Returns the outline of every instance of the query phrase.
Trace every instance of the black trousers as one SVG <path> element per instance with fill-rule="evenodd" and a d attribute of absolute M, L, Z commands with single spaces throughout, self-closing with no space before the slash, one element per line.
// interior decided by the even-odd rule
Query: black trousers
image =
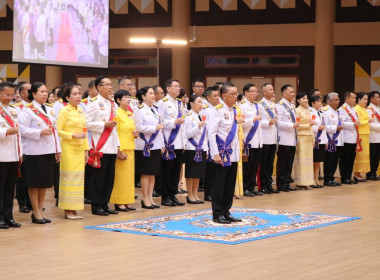
<path fill-rule="evenodd" d="M 178 192 L 178 185 L 180 177 L 180 173 L 182 162 L 183 150 L 181 149 L 179 150 L 174 150 L 175 154 L 176 154 L 176 158 L 172 160 L 162 160 L 160 179 L 160 182 L 162 194 L 161 196 L 163 200 L 169 197 L 175 196 Z"/>
<path fill-rule="evenodd" d="M 343 148 L 342 146 L 337 146 L 336 148 L 336 152 L 330 152 L 326 151 L 325 155 L 324 168 L 324 182 L 328 182 L 329 181 L 334 180 L 334 175 L 337 169 L 338 164 Z"/>
<path fill-rule="evenodd" d="M 212 196 L 212 204 L 213 218 L 216 218 L 222 215 L 227 215 L 231 213 L 229 211 L 232 206 L 235 187 L 236 182 L 237 170 L 238 162 L 232 162 L 231 165 L 232 166 L 224 167 L 215 163 L 215 169 L 213 189 Z"/>
<path fill-rule="evenodd" d="M 268 145 L 264 144 L 261 150 L 260 163 L 260 175 L 261 187 L 263 190 L 266 189 L 271 189 L 273 180 L 272 181 L 273 169 L 273 165 L 275 156 L 276 148 L 276 144 L 272 144 Z"/>
<path fill-rule="evenodd" d="M 90 183 L 91 203 L 92 209 L 96 209 L 103 208 L 103 209 L 108 208 L 108 203 L 113 189 L 115 173 L 115 165 L 117 154 L 103 154 L 100 160 L 101 162 L 101 168 L 94 168 L 92 167 Z"/>
<path fill-rule="evenodd" d="M 351 179 L 352 177 L 353 168 L 356 156 L 356 144 L 344 143 L 344 145 L 340 156 L 339 167 L 340 172 L 342 181 L 347 179 Z"/>
<path fill-rule="evenodd" d="M 59 187 L 60 171 L 60 163 L 55 163 L 54 170 L 54 189 L 55 195 L 53 196 L 57 199 L 58 199 L 59 193 Z"/>
<path fill-rule="evenodd" d="M 209 196 L 209 194 L 212 198 L 212 193 L 214 180 L 214 176 L 215 170 L 214 163 L 213 161 L 211 162 L 206 162 L 206 176 L 205 181 L 204 196 Z"/>
<path fill-rule="evenodd" d="M 90 194 L 90 183 L 92 175 L 92 172 L 93 168 L 88 164 L 86 164 L 85 166 L 85 170 L 84 187 L 84 198 L 89 199 L 90 199 L 91 195 Z"/>
<path fill-rule="evenodd" d="M 250 148 L 249 151 L 248 162 L 243 162 L 243 189 L 246 190 L 253 191 L 256 184 L 256 178 L 258 171 L 260 163 L 261 152 L 261 148 Z"/>
<path fill-rule="evenodd" d="M 32 208 L 28 193 L 28 188 L 27 184 L 24 183 L 23 178 L 24 168 L 22 163 L 20 168 L 21 176 L 22 177 L 17 178 L 16 181 L 16 198 L 18 202 L 19 207 L 27 206 L 30 210 Z"/>
<path fill-rule="evenodd" d="M 380 143 L 370 143 L 370 155 L 369 153 L 370 159 L 370 172 L 366 174 L 369 176 L 376 176 L 377 174 L 377 170 L 379 165 L 380 155 Z"/>
<path fill-rule="evenodd" d="M 18 162 L 0 162 L 0 220 L 9 219 L 13 219 L 13 213 L 12 215 L 13 207 L 14 193 L 15 189 L 15 185 L 17 174 Z"/>
<path fill-rule="evenodd" d="M 291 146 L 279 145 L 278 148 L 277 156 L 276 175 L 276 181 L 277 187 L 282 187 L 282 186 L 290 183 L 291 182 L 291 178 L 292 170 L 295 154 L 296 148 L 295 146 Z"/>

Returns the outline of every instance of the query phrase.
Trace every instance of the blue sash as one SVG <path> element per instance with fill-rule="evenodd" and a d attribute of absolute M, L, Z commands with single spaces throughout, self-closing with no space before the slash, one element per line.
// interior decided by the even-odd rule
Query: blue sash
<path fill-rule="evenodd" d="M 162 154 L 162 158 L 165 160 L 172 160 L 176 158 L 176 156 L 174 150 L 174 145 L 172 145 L 172 144 L 177 136 L 178 133 L 180 128 L 180 124 L 177 124 L 175 128 L 173 129 L 172 130 L 169 136 L 169 140 L 167 141 L 164 134 L 163 135 L 165 147 L 164 148 L 164 153 Z M 182 116 L 182 114 L 180 108 L 182 102 L 179 100 L 177 100 L 178 104 L 178 114 L 177 118 L 181 118 Z"/>
<path fill-rule="evenodd" d="M 149 140 L 150 141 L 147 141 L 143 133 L 139 133 L 139 136 L 145 143 L 143 150 L 143 153 L 144 157 L 150 157 L 150 151 L 154 144 L 152 143 L 157 136 L 159 132 L 159 130 L 155 130 L 157 131 L 153 134 L 151 136 Z M 160 123 L 160 118 L 159 120 L 159 125 Z M 157 111 L 157 108 L 156 109 Z"/>
<path fill-rule="evenodd" d="M 236 108 L 234 107 L 233 106 L 234 118 L 233 124 L 230 131 L 228 135 L 227 134 L 226 142 L 224 142 L 217 134 L 216 136 L 216 140 L 218 147 L 219 153 L 224 163 L 225 164 L 222 165 L 226 167 L 231 166 L 230 155 L 231 155 L 233 151 L 231 147 L 231 145 L 235 137 L 235 136 L 237 129 L 236 112 Z"/>
<path fill-rule="evenodd" d="M 290 113 L 293 123 L 297 122 L 296 121 L 296 119 L 292 111 L 287 105 L 284 101 L 283 104 L 282 104 L 285 109 Z"/>
<path fill-rule="evenodd" d="M 319 130 L 315 138 L 315 144 L 314 149 L 319 149 L 319 145 L 321 141 L 320 137 L 323 131 L 324 130 Z M 320 116 L 322 120 L 321 125 L 324 125 L 324 119 L 322 114 L 321 116 Z"/>
<path fill-rule="evenodd" d="M 266 112 L 267 112 L 271 119 L 275 119 L 275 115 L 274 114 L 266 103 L 264 101 L 260 104 L 262 104 Z"/>
<path fill-rule="evenodd" d="M 328 142 L 327 152 L 336 152 L 336 145 L 338 144 L 338 140 L 335 139 L 340 135 L 340 131 L 337 131 L 333 136 L 332 138 L 330 137 L 328 133 L 327 132 Z M 339 121 L 338 122 L 338 126 L 342 125 L 341 124 L 340 113 L 337 109 L 337 112 Z"/>
<path fill-rule="evenodd" d="M 195 151 L 196 152 L 195 154 L 194 161 L 197 162 L 202 162 L 202 156 L 203 148 L 202 148 L 205 137 L 206 128 L 205 126 L 201 137 L 201 138 L 198 145 L 193 138 L 190 138 L 188 139 L 191 144 L 196 148 Z"/>
<path fill-rule="evenodd" d="M 259 124 L 259 120 L 257 120 L 252 127 L 247 136 L 245 141 L 244 142 L 244 146 L 243 150 L 245 155 L 248 156 L 249 156 L 249 149 L 251 148 L 251 144 L 248 143 L 252 140 L 252 139 L 256 132 Z M 257 103 L 254 103 L 254 104 L 256 108 L 256 116 L 260 115 L 259 114 L 258 107 Z"/>

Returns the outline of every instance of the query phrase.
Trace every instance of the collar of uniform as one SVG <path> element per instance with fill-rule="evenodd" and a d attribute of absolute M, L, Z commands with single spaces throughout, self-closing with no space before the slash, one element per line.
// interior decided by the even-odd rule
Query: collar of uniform
<path fill-rule="evenodd" d="M 75 110 L 77 110 L 77 107 L 73 106 L 69 103 L 68 102 L 67 106 L 72 109 Z"/>
<path fill-rule="evenodd" d="M 143 107 L 144 109 L 148 109 L 148 110 L 154 107 L 150 106 L 152 107 L 148 106 L 145 102 L 142 102 Z"/>
<path fill-rule="evenodd" d="M 294 104 L 293 103 L 289 101 L 284 98 L 283 97 L 284 102 L 291 108 L 294 108 Z"/>
<path fill-rule="evenodd" d="M 353 107 L 349 105 L 345 102 L 343 105 L 344 106 L 345 105 L 350 111 L 355 109 L 353 108 L 355 107 Z"/>
<path fill-rule="evenodd" d="M 321 110 L 316 110 L 315 108 L 311 106 L 312 107 L 309 107 L 310 110 L 317 113 Z"/>
<path fill-rule="evenodd" d="M 191 112 L 197 116 L 198 118 L 199 114 L 200 113 L 197 113 L 192 109 L 191 108 Z"/>
<path fill-rule="evenodd" d="M 0 103 L 0 106 L 5 109 L 8 109 L 9 106 L 8 105 L 4 105 L 1 101 Z"/>
<path fill-rule="evenodd" d="M 222 98 L 220 101 L 220 103 L 224 106 L 230 111 L 232 111 L 232 107 L 227 106 L 223 100 Z"/>
<path fill-rule="evenodd" d="M 40 104 L 34 100 L 32 102 L 34 106 L 35 107 L 41 111 L 44 112 L 41 106 L 41 104 Z"/>
<path fill-rule="evenodd" d="M 273 101 L 266 99 L 268 98 L 263 97 L 263 99 L 262 100 L 267 103 L 273 104 L 275 102 L 271 102 Z"/>
<path fill-rule="evenodd" d="M 110 100 L 106 98 L 105 98 L 99 94 L 98 97 L 100 101 L 107 102 Z"/>
<path fill-rule="evenodd" d="M 377 106 L 372 103 L 370 103 L 370 106 L 375 109 L 378 109 L 378 106 Z"/>
<path fill-rule="evenodd" d="M 24 106 L 26 106 L 28 103 L 29 105 L 29 103 L 23 100 L 21 101 Z"/>
<path fill-rule="evenodd" d="M 171 97 L 169 94 L 167 96 L 171 102 L 176 103 L 177 103 L 177 102 L 176 98 Z"/>

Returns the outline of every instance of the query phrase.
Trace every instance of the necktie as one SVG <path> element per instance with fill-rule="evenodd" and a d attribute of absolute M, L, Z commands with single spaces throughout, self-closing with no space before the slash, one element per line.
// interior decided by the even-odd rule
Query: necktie
<path fill-rule="evenodd" d="M 41 107 L 45 113 L 47 113 L 46 108 L 44 104 L 42 104 Z"/>
<path fill-rule="evenodd" d="M 202 121 L 202 119 L 200 115 L 198 115 L 199 120 Z"/>
<path fill-rule="evenodd" d="M 153 109 L 152 107 L 151 110 L 152 111 L 155 116 L 156 114 Z"/>

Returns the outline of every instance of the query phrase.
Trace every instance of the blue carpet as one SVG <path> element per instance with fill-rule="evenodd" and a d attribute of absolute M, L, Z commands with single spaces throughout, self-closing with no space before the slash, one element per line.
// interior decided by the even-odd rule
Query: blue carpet
<path fill-rule="evenodd" d="M 318 213 L 295 213 L 277 210 L 254 209 L 248 208 L 238 208 L 234 207 L 231 212 L 233 216 L 241 218 L 243 222 L 224 225 L 215 223 L 212 220 L 211 209 L 148 218 L 86 227 L 88 229 L 92 229 L 130 233 L 174 238 L 228 244 L 237 244 L 251 241 L 315 228 L 353 220 L 360 219 L 359 217 L 351 217 L 327 215 Z"/>

